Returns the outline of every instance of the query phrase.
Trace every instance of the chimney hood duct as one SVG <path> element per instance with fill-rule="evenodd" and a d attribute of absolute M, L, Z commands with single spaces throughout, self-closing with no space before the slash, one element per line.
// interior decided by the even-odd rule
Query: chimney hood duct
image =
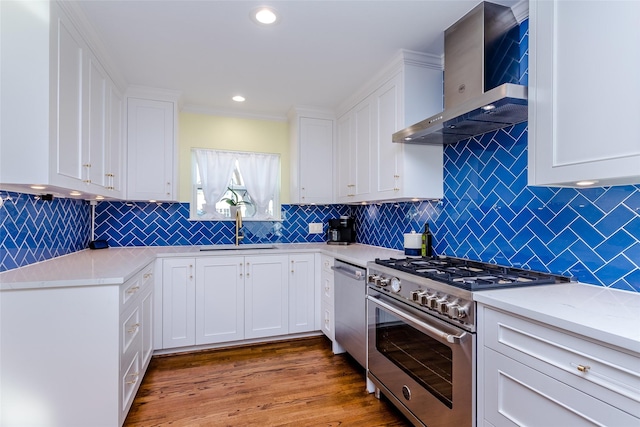
<path fill-rule="evenodd" d="M 484 1 L 445 31 L 444 80 L 444 111 L 393 134 L 393 142 L 417 144 L 449 144 L 481 134 L 519 123 L 528 120 L 528 104 L 527 87 L 517 84 L 520 76 L 519 62 L 507 58 L 519 58 L 518 33 L 518 24 L 510 8 Z"/>

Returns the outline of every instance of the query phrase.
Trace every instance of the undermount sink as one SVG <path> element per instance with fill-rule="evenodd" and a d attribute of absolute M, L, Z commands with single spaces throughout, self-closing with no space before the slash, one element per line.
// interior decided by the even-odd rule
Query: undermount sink
<path fill-rule="evenodd" d="M 242 244 L 238 245 L 220 245 L 204 246 L 200 247 L 200 251 L 213 251 L 236 250 L 247 250 L 270 249 L 276 249 L 277 247 L 273 244 Z"/>

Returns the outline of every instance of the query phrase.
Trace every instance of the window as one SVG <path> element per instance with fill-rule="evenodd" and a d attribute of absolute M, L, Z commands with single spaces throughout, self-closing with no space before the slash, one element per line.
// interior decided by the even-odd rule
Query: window
<path fill-rule="evenodd" d="M 240 209 L 244 220 L 280 220 L 279 192 L 280 188 L 280 156 L 277 154 L 198 149 L 192 149 L 193 193 L 191 207 L 191 219 L 202 220 L 216 220 L 235 219 L 235 209 Z"/>

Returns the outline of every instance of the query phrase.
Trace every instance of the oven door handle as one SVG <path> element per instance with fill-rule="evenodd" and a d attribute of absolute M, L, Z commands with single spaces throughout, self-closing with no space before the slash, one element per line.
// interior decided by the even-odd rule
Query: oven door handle
<path fill-rule="evenodd" d="M 391 312 L 405 321 L 411 323 L 418 325 L 433 336 L 438 337 L 452 344 L 459 344 L 465 337 L 468 333 L 463 331 L 462 334 L 456 335 L 445 332 L 430 324 L 413 317 L 409 317 L 400 310 L 389 304 L 380 300 L 381 299 L 369 296 L 368 297 L 371 301 L 383 308 Z"/>

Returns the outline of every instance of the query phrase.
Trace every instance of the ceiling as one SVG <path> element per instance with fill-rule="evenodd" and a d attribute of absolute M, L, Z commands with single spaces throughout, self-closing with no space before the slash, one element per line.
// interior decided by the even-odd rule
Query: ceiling
<path fill-rule="evenodd" d="M 283 118 L 292 106 L 314 107 L 333 110 L 364 85 L 402 49 L 438 55 L 443 55 L 443 31 L 475 6 L 480 0 L 355 0 L 305 0 L 225 1 L 203 0 L 81 0 L 77 2 L 102 41 L 112 64 L 126 83 L 181 91 L 183 108 L 189 110 L 232 115 Z M 271 27 L 259 26 L 249 17 L 252 9 L 264 5 L 272 6 L 280 14 L 280 21 Z M 237 93 L 247 98 L 240 104 L 230 100 Z M 521 0 L 503 0 L 496 3 L 512 6 Z"/>

